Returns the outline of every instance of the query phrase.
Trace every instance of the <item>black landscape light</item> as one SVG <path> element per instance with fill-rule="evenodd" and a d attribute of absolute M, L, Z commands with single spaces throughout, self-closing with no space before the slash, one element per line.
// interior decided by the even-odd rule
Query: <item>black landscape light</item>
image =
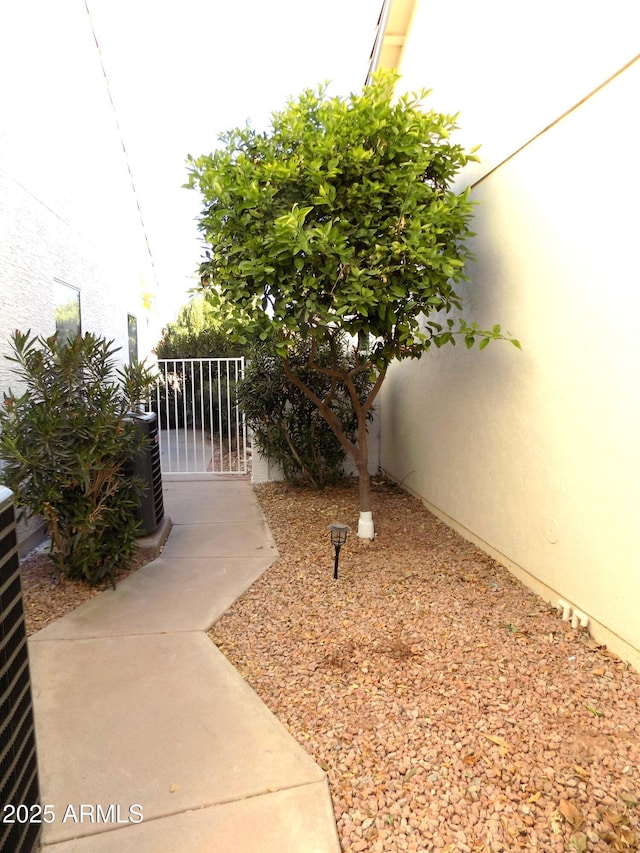
<path fill-rule="evenodd" d="M 348 533 L 350 529 L 346 524 L 336 522 L 329 525 L 329 529 L 331 534 L 331 542 L 335 548 L 334 579 L 338 579 L 338 567 L 340 548 L 346 541 Z"/>

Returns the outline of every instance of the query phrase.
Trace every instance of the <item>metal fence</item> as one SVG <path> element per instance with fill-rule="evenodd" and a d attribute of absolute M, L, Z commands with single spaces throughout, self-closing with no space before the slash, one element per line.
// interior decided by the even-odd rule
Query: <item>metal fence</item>
<path fill-rule="evenodd" d="M 244 357 L 238 358 L 182 359 L 165 359 L 158 362 L 158 379 L 155 398 L 150 401 L 150 408 L 157 413 L 158 421 L 162 473 L 212 473 L 247 474 L 247 431 L 244 417 L 237 403 L 236 388 L 244 373 Z"/>

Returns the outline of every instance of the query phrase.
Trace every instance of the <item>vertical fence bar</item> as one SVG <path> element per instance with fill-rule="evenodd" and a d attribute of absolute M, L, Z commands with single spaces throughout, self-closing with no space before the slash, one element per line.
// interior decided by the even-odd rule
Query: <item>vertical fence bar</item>
<path fill-rule="evenodd" d="M 189 430 L 191 437 L 194 464 L 197 457 L 196 434 L 196 400 L 195 377 L 195 362 L 189 362 L 189 367 L 191 390 L 191 424 L 185 424 L 185 438 L 187 434 L 187 429 Z"/>
<path fill-rule="evenodd" d="M 176 463 L 175 470 L 180 471 L 180 466 L 179 462 L 180 456 L 178 434 L 178 425 L 179 423 L 177 389 L 178 385 L 177 372 L 177 362 L 173 360 L 173 375 L 173 386 L 172 391 L 174 416 L 175 444 L 175 451 Z"/>
<path fill-rule="evenodd" d="M 199 395 L 200 403 L 200 431 L 201 453 L 201 463 L 206 471 L 205 444 L 205 417 L 204 394 L 203 360 L 199 360 L 199 367 L 200 393 Z"/>
<path fill-rule="evenodd" d="M 244 410 L 242 410 L 243 437 L 244 451 L 244 467 L 243 472 L 245 475 L 248 471 L 248 429 L 246 417 Z M 244 381 L 245 375 L 245 368 L 246 366 L 245 357 L 242 357 L 241 362 L 242 370 L 241 377 Z"/>
<path fill-rule="evenodd" d="M 187 384 L 185 376 L 186 371 L 184 358 L 181 360 L 182 368 L 182 415 L 183 441 L 182 443 L 185 456 L 184 465 L 184 470 L 188 469 L 188 452 L 187 429 Z"/>
<path fill-rule="evenodd" d="M 234 440 L 235 444 L 232 459 L 232 468 L 237 471 L 239 468 L 239 462 L 238 455 L 240 451 L 239 434 L 239 428 L 238 411 L 236 403 L 236 391 L 238 375 L 238 362 L 235 358 L 230 365 L 232 376 L 231 380 L 232 384 L 233 396 L 232 404 L 233 424 Z"/>
<path fill-rule="evenodd" d="M 208 366 L 209 388 L 209 450 L 211 454 L 211 466 L 210 470 L 214 472 L 216 471 L 214 439 L 214 424 L 213 387 L 212 362 L 210 359 Z"/>
<path fill-rule="evenodd" d="M 221 364 L 220 359 L 217 364 L 217 390 L 218 412 L 218 443 L 219 455 L 220 471 L 224 472 L 223 435 L 222 404 L 222 389 Z"/>
<path fill-rule="evenodd" d="M 238 470 L 245 474 L 247 469 L 246 444 L 246 434 L 244 414 L 240 409 L 237 398 L 237 393 L 234 393 L 234 399 L 236 414 L 236 418 L 238 442 L 238 452 L 237 456 L 238 464 Z M 237 384 L 244 376 L 244 358 L 242 357 L 236 360 L 236 390 Z"/>
<path fill-rule="evenodd" d="M 228 456 L 228 469 L 231 470 L 232 448 L 232 426 L 231 407 L 230 366 L 230 362 L 227 358 L 225 365 L 226 369 L 226 383 L 227 421 L 227 434 Z"/>

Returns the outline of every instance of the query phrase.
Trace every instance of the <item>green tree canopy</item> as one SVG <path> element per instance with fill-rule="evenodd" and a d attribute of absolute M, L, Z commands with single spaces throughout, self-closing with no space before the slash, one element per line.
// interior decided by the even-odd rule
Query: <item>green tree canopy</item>
<path fill-rule="evenodd" d="M 186 304 L 181 307 L 175 322 L 168 323 L 155 349 L 159 359 L 223 357 L 236 357 L 243 354 L 243 347 L 231 339 L 229 329 L 222 326 L 216 309 L 201 295 L 196 295 Z"/>
<path fill-rule="evenodd" d="M 396 74 L 378 74 L 370 86 L 346 99 L 329 97 L 325 87 L 306 91 L 273 116 L 269 132 L 238 128 L 221 136 L 222 147 L 209 156 L 190 158 L 190 186 L 199 188 L 205 203 L 199 223 L 209 248 L 200 267 L 202 286 L 219 312 L 231 311 L 241 318 L 236 339 L 246 341 L 250 335 L 273 337 L 289 378 L 315 403 L 357 465 L 360 479 L 361 535 L 373 535 L 370 507 L 366 421 L 392 359 L 418 358 L 433 344 L 455 343 L 455 334 L 462 334 L 468 346 L 502 336 L 497 325 L 488 333 L 461 321 L 456 331 L 452 319 L 440 323 L 433 316 L 462 306 L 455 285 L 463 280 L 472 208 L 467 192 L 457 193 L 450 188 L 452 179 L 473 156 L 449 140 L 456 118 L 423 109 L 427 91 L 395 98 Z M 350 396 L 360 425 L 355 443 L 343 434 L 327 403 L 308 388 L 288 363 L 287 354 L 299 338 L 312 340 L 308 364 L 332 377 L 334 393 L 340 384 Z M 343 332 L 354 338 L 355 362 L 348 372 L 338 365 L 338 345 L 333 367 L 314 362 L 319 341 L 333 342 Z M 364 370 L 373 378 L 369 393 L 363 399 L 353 378 Z"/>

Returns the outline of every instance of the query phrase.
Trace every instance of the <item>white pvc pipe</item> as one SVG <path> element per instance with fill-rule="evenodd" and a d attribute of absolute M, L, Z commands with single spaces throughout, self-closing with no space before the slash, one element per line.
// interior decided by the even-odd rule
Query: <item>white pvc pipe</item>
<path fill-rule="evenodd" d="M 358 525 L 358 537 L 360 538 L 373 540 L 375 536 L 372 514 L 372 512 L 365 512 L 361 511 L 360 513 Z"/>
<path fill-rule="evenodd" d="M 578 623 L 581 627 L 585 628 L 588 626 L 589 620 L 588 616 L 580 610 L 575 609 L 573 612 L 573 617 L 577 623 L 575 626 L 572 623 L 572 627 L 577 627 Z"/>

